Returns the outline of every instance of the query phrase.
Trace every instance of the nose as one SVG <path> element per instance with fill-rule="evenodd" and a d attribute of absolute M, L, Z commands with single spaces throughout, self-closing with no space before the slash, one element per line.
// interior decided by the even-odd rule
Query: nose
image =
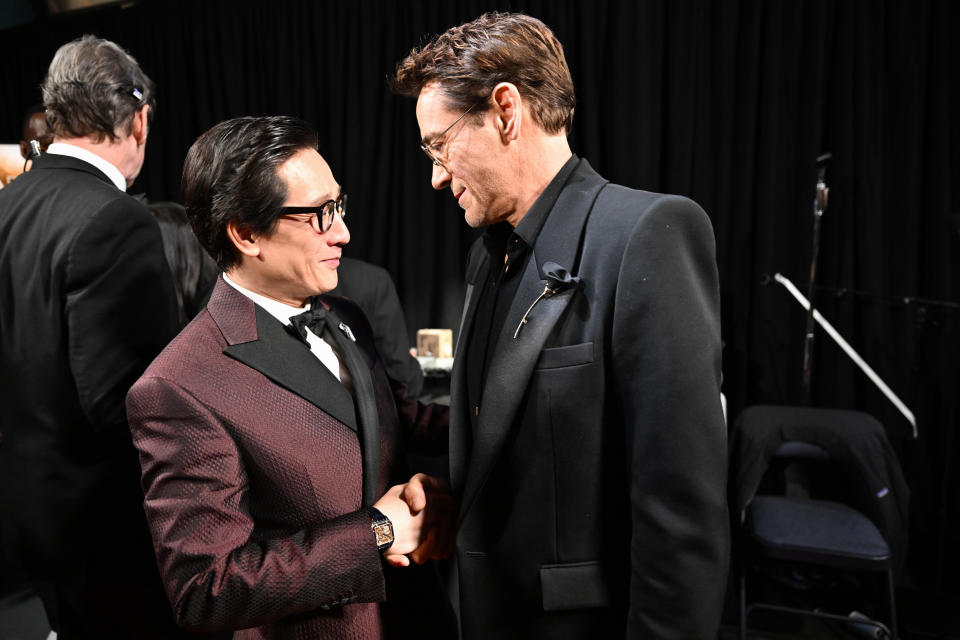
<path fill-rule="evenodd" d="M 346 245 L 350 240 L 350 233 L 342 215 L 336 215 L 332 226 L 326 234 L 326 239 L 329 245 Z"/>
<path fill-rule="evenodd" d="M 432 186 L 435 190 L 441 190 L 450 184 L 451 177 L 445 167 L 433 163 L 432 168 L 431 182 Z"/>

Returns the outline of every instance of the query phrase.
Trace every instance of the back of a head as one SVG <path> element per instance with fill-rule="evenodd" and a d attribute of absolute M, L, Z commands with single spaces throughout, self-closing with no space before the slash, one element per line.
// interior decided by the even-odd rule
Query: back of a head
<path fill-rule="evenodd" d="M 21 154 L 25 159 L 32 157 L 33 153 L 30 144 L 31 141 L 37 141 L 40 151 L 45 151 L 52 141 L 53 136 L 46 121 L 43 104 L 37 104 L 32 106 L 25 112 L 22 125 L 22 137 L 20 143 Z"/>
<path fill-rule="evenodd" d="M 48 138 L 52 135 L 46 121 L 44 107 L 42 104 L 35 104 L 25 112 L 22 124 L 22 140 L 26 141 L 37 140 L 43 143 L 49 144 Z"/>
<path fill-rule="evenodd" d="M 136 60 L 115 43 L 89 35 L 84 36 L 64 45 L 56 52 L 41 87 L 48 125 L 56 138 L 79 138 L 92 137 L 95 142 L 112 141 L 130 133 L 135 113 L 145 104 L 150 105 L 148 116 L 152 117 L 154 110 L 155 91 L 153 82 L 140 68 Z"/>
<path fill-rule="evenodd" d="M 219 123 L 201 135 L 189 149 L 184 164 L 181 187 L 188 218 L 196 236 L 221 269 L 228 270 L 238 262 L 238 254 L 225 233 L 228 221 L 262 235 L 272 232 L 286 197 L 286 185 L 278 174 L 278 168 L 300 150 L 318 148 L 317 133 L 308 123 L 290 116 L 236 118 Z"/>
<path fill-rule="evenodd" d="M 407 57 L 398 64 L 392 80 L 393 89 L 399 94 L 416 98 L 425 86 L 434 82 L 439 83 L 449 102 L 448 107 L 462 111 L 474 107 L 474 113 L 480 114 L 488 107 L 484 103 L 496 85 L 502 82 L 513 82 L 530 108 L 531 115 L 543 130 L 550 134 L 569 133 L 572 127 L 575 97 L 572 79 L 561 44 L 550 29 L 541 21 L 525 14 L 491 12 L 465 24 L 449 29 L 421 47 L 413 49 Z"/>

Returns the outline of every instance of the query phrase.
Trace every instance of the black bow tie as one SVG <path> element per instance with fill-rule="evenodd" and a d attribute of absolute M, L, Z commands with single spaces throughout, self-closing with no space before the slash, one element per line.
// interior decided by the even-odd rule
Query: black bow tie
<path fill-rule="evenodd" d="M 307 342 L 307 335 L 306 331 L 308 327 L 317 337 L 322 337 L 323 333 L 327 323 L 327 312 L 323 305 L 318 302 L 311 303 L 311 309 L 290 318 L 290 324 L 303 341 Z"/>

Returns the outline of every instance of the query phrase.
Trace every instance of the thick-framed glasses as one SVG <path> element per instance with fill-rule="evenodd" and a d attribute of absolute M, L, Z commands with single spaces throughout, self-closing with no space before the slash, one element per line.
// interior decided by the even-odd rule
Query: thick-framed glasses
<path fill-rule="evenodd" d="M 470 107 L 465 111 L 450 125 L 435 137 L 434 141 L 427 145 L 422 144 L 419 146 L 430 160 L 434 166 L 438 166 L 446 171 L 447 170 L 441 157 L 441 152 L 438 146 L 444 144 L 444 136 L 468 114 L 475 108 L 486 101 L 481 100 Z"/>
<path fill-rule="evenodd" d="M 345 219 L 347 212 L 347 194 L 342 192 L 336 200 L 329 200 L 318 206 L 286 206 L 280 208 L 280 217 L 282 217 L 309 223 L 317 233 L 324 233 L 330 230 L 334 223 L 336 215 L 340 215 L 341 219 Z M 300 216 L 309 215 L 309 220 Z"/>

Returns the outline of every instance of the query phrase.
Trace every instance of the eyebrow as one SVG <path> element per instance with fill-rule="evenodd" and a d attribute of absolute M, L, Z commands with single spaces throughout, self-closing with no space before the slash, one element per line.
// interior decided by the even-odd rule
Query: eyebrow
<path fill-rule="evenodd" d="M 343 188 L 342 185 L 338 187 L 337 196 L 331 197 L 327 194 L 316 200 L 311 205 L 283 205 L 286 207 L 297 209 L 309 209 L 313 208 L 318 209 L 324 204 L 330 201 L 336 201 L 343 193 Z"/>
<path fill-rule="evenodd" d="M 343 191 L 343 187 L 338 185 L 338 189 L 336 195 L 332 196 L 326 195 L 322 197 L 313 204 L 318 207 L 327 202 L 331 201 L 335 201 L 342 195 Z"/>
<path fill-rule="evenodd" d="M 436 139 L 444 132 L 435 132 L 421 138 L 421 144 L 428 147 L 436 141 Z"/>

